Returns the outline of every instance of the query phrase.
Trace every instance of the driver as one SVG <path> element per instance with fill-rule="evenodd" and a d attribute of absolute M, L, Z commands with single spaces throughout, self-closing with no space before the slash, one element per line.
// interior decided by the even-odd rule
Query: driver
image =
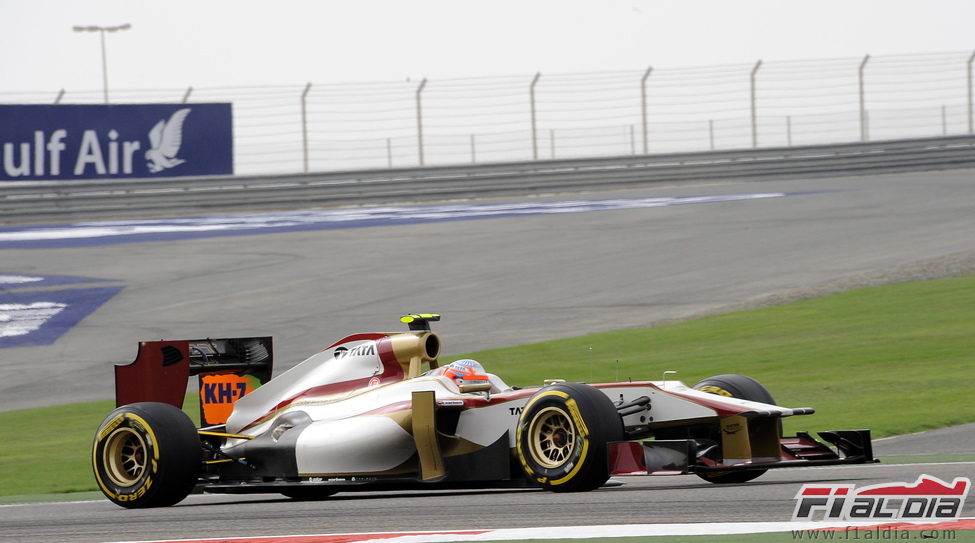
<path fill-rule="evenodd" d="M 475 360 L 471 359 L 462 359 L 450 363 L 443 368 L 443 375 L 455 381 L 458 385 L 468 383 L 485 382 L 489 381 L 489 377 L 481 364 Z"/>

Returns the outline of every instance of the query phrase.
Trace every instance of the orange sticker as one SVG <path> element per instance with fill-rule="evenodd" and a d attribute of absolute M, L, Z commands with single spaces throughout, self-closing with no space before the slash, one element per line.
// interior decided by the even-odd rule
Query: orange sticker
<path fill-rule="evenodd" d="M 200 397 L 205 423 L 209 425 L 225 423 L 231 414 L 235 402 L 253 390 L 249 379 L 245 376 L 233 374 L 212 374 L 208 375 L 201 375 Z"/>

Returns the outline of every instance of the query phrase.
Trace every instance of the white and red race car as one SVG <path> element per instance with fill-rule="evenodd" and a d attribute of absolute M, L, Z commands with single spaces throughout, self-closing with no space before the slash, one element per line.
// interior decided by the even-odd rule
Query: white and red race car
<path fill-rule="evenodd" d="M 109 500 L 128 508 L 173 505 L 196 489 L 224 493 L 273 492 L 299 499 L 319 499 L 341 491 L 414 488 L 539 486 L 555 491 L 589 491 L 601 486 L 613 475 L 693 473 L 713 483 L 744 483 L 771 468 L 873 461 L 869 430 L 818 432 L 825 444 L 806 433 L 782 438 L 781 417 L 812 414 L 812 408 L 780 408 L 760 383 L 740 375 L 715 376 L 690 387 L 675 380 L 587 384 L 548 380 L 543 387 L 513 388 L 469 359 L 440 366 L 440 340 L 428 325 L 440 316 L 424 314 L 402 317 L 409 331 L 355 334 L 344 338 L 271 380 L 272 348 L 269 337 L 142 342 L 135 362 L 116 368 L 116 410 L 106 417 L 95 434 L 92 455 L 96 483 Z M 198 428 L 181 409 L 189 377 L 198 375 L 203 427 Z"/>

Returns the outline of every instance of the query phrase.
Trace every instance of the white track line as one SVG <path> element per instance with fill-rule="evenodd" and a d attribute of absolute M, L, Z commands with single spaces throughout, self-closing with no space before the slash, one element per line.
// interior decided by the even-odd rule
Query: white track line
<path fill-rule="evenodd" d="M 622 537 L 681 536 L 703 536 L 747 534 L 776 532 L 793 533 L 801 531 L 846 528 L 875 529 L 884 525 L 875 522 L 847 522 L 838 523 L 824 522 L 767 522 L 611 525 L 480 530 L 466 530 L 443 532 L 360 533 L 227 538 L 113 542 L 118 543 L 173 543 L 245 543 L 256 541 L 263 543 L 328 543 L 337 542 L 350 543 L 358 541 L 372 543 L 439 543 L 477 541 L 503 541 L 565 539 L 608 539 Z M 898 521 L 898 526 L 910 524 L 920 528 L 929 525 L 938 530 L 938 523 Z M 975 526 L 975 518 L 960 518 L 959 522 Z"/>

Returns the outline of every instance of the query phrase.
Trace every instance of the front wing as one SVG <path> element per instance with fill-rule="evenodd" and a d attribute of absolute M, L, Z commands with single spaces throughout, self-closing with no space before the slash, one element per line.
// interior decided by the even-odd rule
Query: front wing
<path fill-rule="evenodd" d="M 611 475 L 659 475 L 756 470 L 803 466 L 871 463 L 876 462 L 873 455 L 869 430 L 819 431 L 819 437 L 830 445 L 823 443 L 805 432 L 798 432 L 796 436 L 778 438 L 778 453 L 767 456 L 755 456 L 744 459 L 715 458 L 711 453 L 719 448 L 714 441 L 699 439 L 684 439 L 614 442 L 609 444 L 610 452 L 609 458 Z"/>

